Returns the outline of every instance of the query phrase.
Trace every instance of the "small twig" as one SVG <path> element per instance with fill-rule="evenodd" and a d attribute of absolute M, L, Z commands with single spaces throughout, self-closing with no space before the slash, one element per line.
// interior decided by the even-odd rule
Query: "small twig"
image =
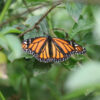
<path fill-rule="evenodd" d="M 25 0 L 22 0 L 24 4 L 27 9 L 27 11 L 31 14 L 32 14 Z"/>
<path fill-rule="evenodd" d="M 33 8 L 34 7 L 30 8 L 28 8 L 30 9 L 23 12 L 14 16 L 13 14 L 13 17 L 12 17 L 8 19 L 2 23 L 0 25 L 1 28 L 2 26 L 11 22 L 16 19 L 21 17 L 22 16 L 27 13 L 29 13 L 29 11 L 30 10 L 30 12 L 32 12 L 45 6 L 47 6 L 47 4 L 42 4 L 44 5 L 41 5 L 37 7 Z"/>
<path fill-rule="evenodd" d="M 53 30 L 57 30 L 62 31 L 66 33 L 68 33 L 62 28 L 53 28 Z"/>
<path fill-rule="evenodd" d="M 34 30 L 37 26 L 49 13 L 57 6 L 61 4 L 61 2 L 58 2 L 58 3 L 52 6 L 41 18 L 37 21 L 33 27 L 25 31 L 21 34 L 18 36 L 20 37 L 27 33 L 28 32 Z"/>

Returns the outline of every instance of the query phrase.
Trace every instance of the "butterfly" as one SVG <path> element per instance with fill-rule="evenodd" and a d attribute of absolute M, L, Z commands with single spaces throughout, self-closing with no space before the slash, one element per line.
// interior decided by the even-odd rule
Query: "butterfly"
<path fill-rule="evenodd" d="M 48 37 L 41 37 L 31 38 L 23 41 L 22 46 L 23 50 L 28 53 L 34 55 L 34 56 L 38 61 L 46 63 L 51 62 L 60 62 L 64 61 L 69 58 L 72 54 L 84 54 L 86 51 L 87 50 L 73 41 L 66 40 L 58 38 L 53 38 L 50 36 L 46 36 Z"/>

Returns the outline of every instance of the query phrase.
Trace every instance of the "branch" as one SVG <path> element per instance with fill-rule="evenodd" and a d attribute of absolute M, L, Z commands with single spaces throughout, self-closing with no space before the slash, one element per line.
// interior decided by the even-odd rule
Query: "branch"
<path fill-rule="evenodd" d="M 28 6 L 26 1 L 24 0 L 22 0 L 27 10 L 30 14 L 32 14 Z"/>
<path fill-rule="evenodd" d="M 100 4 L 100 0 L 65 0 L 65 1 L 78 3 L 87 4 L 91 4 L 95 5 L 96 4 Z"/>
<path fill-rule="evenodd" d="M 11 22 L 16 19 L 21 17 L 22 16 L 27 13 L 29 13 L 29 9 L 31 13 L 32 12 L 45 6 L 47 6 L 47 4 L 42 4 L 44 5 L 41 5 L 37 7 L 33 8 L 33 7 L 28 9 L 28 10 L 25 11 L 21 13 L 16 15 L 17 16 L 12 15 L 14 16 L 8 19 L 2 23 L 0 25 L 1 28 L 2 26 Z"/>
<path fill-rule="evenodd" d="M 28 32 L 33 30 L 37 27 L 38 23 L 39 25 L 41 21 L 51 12 L 54 8 L 62 3 L 62 2 L 63 1 L 59 2 L 53 5 L 41 18 L 37 21 L 33 27 L 25 31 L 21 34 L 18 36 L 20 37 L 27 33 Z"/>
<path fill-rule="evenodd" d="M 64 31 L 62 32 L 69 34 L 62 28 L 53 28 L 53 30 L 55 30 Z"/>

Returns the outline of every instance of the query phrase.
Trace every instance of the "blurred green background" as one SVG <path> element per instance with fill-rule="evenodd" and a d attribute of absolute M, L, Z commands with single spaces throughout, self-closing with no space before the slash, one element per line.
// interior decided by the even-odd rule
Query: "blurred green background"
<path fill-rule="evenodd" d="M 100 2 L 93 1 L 87 0 L 87 2 L 83 0 L 83 2 L 70 2 L 62 0 L 62 3 L 54 8 L 41 22 L 38 26 L 39 28 L 33 30 L 24 35 L 25 36 L 20 37 L 18 36 L 26 30 L 32 27 L 40 18 L 49 9 L 55 4 L 59 2 L 58 0 L 54 1 L 55 0 L 0 0 L 0 100 L 100 100 L 100 6 Z M 41 63 L 37 61 L 34 57 L 23 52 L 21 46 L 21 42 L 25 39 L 40 36 L 44 36 L 49 35 L 54 36 L 65 39 L 69 39 L 69 40 L 73 39 L 79 44 L 86 48 L 87 52 L 85 55 L 75 55 L 66 61 L 61 63 Z M 69 38 L 66 38 L 66 33 L 69 33 Z"/>

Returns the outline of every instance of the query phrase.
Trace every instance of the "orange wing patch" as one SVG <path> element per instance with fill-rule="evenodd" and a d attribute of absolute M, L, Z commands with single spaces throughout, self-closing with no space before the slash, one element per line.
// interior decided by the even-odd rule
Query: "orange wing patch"
<path fill-rule="evenodd" d="M 49 52 L 48 42 L 46 42 L 46 44 L 39 55 L 38 55 L 37 59 L 41 61 L 48 62 L 50 61 L 50 57 Z"/>
<path fill-rule="evenodd" d="M 36 44 L 38 44 L 38 45 L 35 52 L 38 53 L 39 53 L 39 52 L 45 41 L 46 40 L 42 40 Z"/>
<path fill-rule="evenodd" d="M 75 44 L 75 50 L 76 52 L 74 53 L 78 54 L 82 54 L 86 53 L 86 49 L 82 47 L 79 45 Z"/>
<path fill-rule="evenodd" d="M 52 42 L 52 54 L 53 52 L 52 57 L 53 61 L 64 61 L 67 57 L 67 55 L 64 55 L 56 45 Z"/>
<path fill-rule="evenodd" d="M 53 42 L 52 45 L 52 50 L 53 54 L 52 57 L 55 58 L 56 58 L 56 48 Z"/>
<path fill-rule="evenodd" d="M 63 58 L 65 56 L 61 53 L 60 52 L 60 57 Z"/>
<path fill-rule="evenodd" d="M 53 40 L 61 42 L 64 44 L 70 44 L 68 42 L 62 39 L 58 38 L 53 38 Z"/>
<path fill-rule="evenodd" d="M 46 38 L 44 37 L 38 37 L 40 38 L 36 38 L 32 43 L 36 43 L 42 40 L 46 40 Z"/>
<path fill-rule="evenodd" d="M 48 41 L 46 44 L 45 50 L 46 48 L 46 53 L 48 58 L 50 58 L 49 51 Z"/>
<path fill-rule="evenodd" d="M 66 41 L 62 39 L 54 38 L 53 37 L 53 41 L 55 41 L 59 47 L 63 50 L 65 54 L 70 54 L 74 52 L 75 50 L 75 48 Z"/>
<path fill-rule="evenodd" d="M 75 49 L 79 52 L 80 52 L 84 49 L 82 47 L 78 46 L 76 46 Z"/>
<path fill-rule="evenodd" d="M 35 39 L 33 38 L 25 40 L 24 41 L 22 44 L 22 48 L 25 49 L 23 50 L 31 54 L 38 54 L 40 50 L 45 42 L 47 38 L 45 37 L 40 37 L 36 38 Z"/>
<path fill-rule="evenodd" d="M 40 55 L 40 58 L 43 59 L 43 51 Z"/>
<path fill-rule="evenodd" d="M 32 48 L 31 46 L 32 52 L 35 51 L 38 43 L 32 44 Z M 30 45 L 31 45 L 31 44 L 30 43 Z"/>

